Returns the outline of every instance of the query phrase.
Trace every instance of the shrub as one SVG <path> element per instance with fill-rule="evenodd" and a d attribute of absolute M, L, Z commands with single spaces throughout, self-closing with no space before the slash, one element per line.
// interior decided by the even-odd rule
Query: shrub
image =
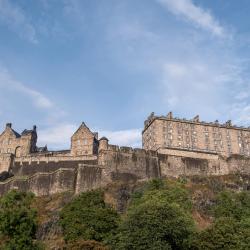
<path fill-rule="evenodd" d="M 20 192 L 12 190 L 0 199 L 0 235 L 4 240 L 3 249 L 27 250 L 31 250 L 38 249 L 38 245 L 34 244 L 35 235 L 37 227 L 36 215 L 36 211 L 31 208 L 31 203 L 34 197 L 33 193 L 28 193 Z"/>
<path fill-rule="evenodd" d="M 219 250 L 223 249 L 228 250 L 245 250 L 249 249 L 250 235 L 250 220 L 245 220 L 240 222 L 232 218 L 221 218 L 215 221 L 213 225 L 207 229 L 199 233 L 196 239 L 194 240 L 192 249 L 203 250 Z"/>
<path fill-rule="evenodd" d="M 187 249 L 188 238 L 194 233 L 194 224 L 191 216 L 183 211 L 178 204 L 170 204 L 166 201 L 155 202 L 155 200 L 145 202 L 137 206 L 130 210 L 127 216 L 121 224 L 119 230 L 118 234 L 111 244 L 114 248 L 112 249 L 129 250 L 137 249 L 135 250 L 150 249 L 156 250 L 167 249 Z"/>
<path fill-rule="evenodd" d="M 245 218 L 250 218 L 250 193 L 248 192 L 243 192 L 237 193 L 226 191 L 225 191 L 218 194 L 215 205 L 213 209 L 215 218 L 226 217 L 231 217 L 237 220 L 241 220 Z"/>
<path fill-rule="evenodd" d="M 85 240 L 105 241 L 108 238 L 115 232 L 118 226 L 119 216 L 116 211 L 106 205 L 103 198 L 103 192 L 99 190 L 95 191 L 87 192 L 81 194 L 63 208 L 60 215 L 60 223 L 63 229 L 64 237 L 66 241 L 76 241 L 80 239 Z"/>

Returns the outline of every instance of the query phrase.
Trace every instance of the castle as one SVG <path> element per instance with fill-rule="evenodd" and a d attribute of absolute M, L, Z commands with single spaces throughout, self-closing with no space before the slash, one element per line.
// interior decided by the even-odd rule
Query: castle
<path fill-rule="evenodd" d="M 6 128 L 0 136 L 0 195 L 11 189 L 17 189 L 25 191 L 31 191 L 38 195 L 47 195 L 59 192 L 70 191 L 77 193 L 107 185 L 115 181 L 124 182 L 132 182 L 145 180 L 153 178 L 189 176 L 196 175 L 224 175 L 232 173 L 239 173 L 250 174 L 250 129 L 246 128 L 233 126 L 229 120 L 225 124 L 201 122 L 198 116 L 191 120 L 174 118 L 171 111 L 167 116 L 155 116 L 153 112 L 145 122 L 142 134 L 142 149 L 138 148 L 122 147 L 111 145 L 106 137 L 98 138 L 98 133 L 91 131 L 83 122 L 71 138 L 71 146 L 70 150 L 51 151 L 46 147 L 37 147 L 37 130 L 35 125 L 31 130 L 25 130 L 20 134 L 15 131 L 10 123 L 6 123 Z"/>
<path fill-rule="evenodd" d="M 218 120 L 209 123 L 200 121 L 198 115 L 191 120 L 174 118 L 172 112 L 170 112 L 165 116 L 155 116 L 153 112 L 144 123 L 144 129 L 142 133 L 143 137 L 143 148 L 154 150 L 168 155 L 169 150 L 181 150 L 189 152 L 199 152 L 220 154 L 227 157 L 234 154 L 249 156 L 250 154 L 250 128 L 248 128 L 233 126 L 230 120 L 223 124 L 219 124 Z"/>

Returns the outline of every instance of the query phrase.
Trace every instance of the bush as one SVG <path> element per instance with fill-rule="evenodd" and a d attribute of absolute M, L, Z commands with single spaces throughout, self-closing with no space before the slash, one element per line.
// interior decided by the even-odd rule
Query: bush
<path fill-rule="evenodd" d="M 226 191 L 219 193 L 219 195 L 217 196 L 215 205 L 213 209 L 215 218 L 226 217 L 231 217 L 237 220 L 241 220 L 245 218 L 250 218 L 250 193 L 248 192 L 243 192 L 237 193 Z"/>
<path fill-rule="evenodd" d="M 156 250 L 179 249 L 187 249 L 190 238 L 195 232 L 194 222 L 191 215 L 192 204 L 188 192 L 184 188 L 182 184 L 169 181 L 167 182 L 160 180 L 152 180 L 143 188 L 132 195 L 132 200 L 128 209 L 127 215 L 125 216 L 118 229 L 118 234 L 114 237 L 110 243 L 112 249 L 123 250 L 137 249 L 135 250 L 152 249 Z"/>
<path fill-rule="evenodd" d="M 67 250 L 108 250 L 108 248 L 104 246 L 104 245 L 99 242 L 93 241 L 94 240 L 90 241 L 91 240 L 86 241 L 82 240 L 79 240 L 75 242 L 70 242 L 70 243 L 65 245 L 64 249 Z"/>
<path fill-rule="evenodd" d="M 192 203 L 191 198 L 189 192 L 185 189 L 183 184 L 175 182 L 159 180 L 157 179 L 151 181 L 147 184 L 145 189 L 140 191 L 141 192 L 136 192 L 132 196 L 132 198 L 130 204 L 130 209 L 148 200 L 154 200 L 155 202 L 160 201 L 165 201 L 169 203 L 175 203 L 177 204 L 185 210 L 191 211 L 192 207 Z"/>
<path fill-rule="evenodd" d="M 119 216 L 116 211 L 115 211 L 106 205 L 103 198 L 103 192 L 99 190 L 95 191 L 87 192 L 81 194 L 63 208 L 60 215 L 60 223 L 63 229 L 64 237 L 66 241 L 76 241 L 80 239 L 85 240 L 105 241 L 108 238 L 115 232 L 118 226 Z"/>
<path fill-rule="evenodd" d="M 30 193 L 19 192 L 14 190 L 12 190 L 0 199 L 0 234 L 2 239 L 4 239 L 3 249 L 24 250 L 31 250 L 38 249 L 38 246 L 34 242 L 36 230 L 37 229 L 36 212 L 35 210 L 31 208 L 31 203 L 34 197 L 34 195 Z"/>
<path fill-rule="evenodd" d="M 223 249 L 228 250 L 245 250 L 250 249 L 249 245 L 250 239 L 250 220 L 245 220 L 241 222 L 235 220 L 235 219 L 227 217 L 229 218 L 221 218 L 215 221 L 213 225 L 207 229 L 199 233 L 196 239 L 194 240 L 192 249 L 203 250 L 219 250 Z"/>
<path fill-rule="evenodd" d="M 119 229 L 119 233 L 112 243 L 113 249 L 130 250 L 137 249 L 135 250 L 150 249 L 156 250 L 167 249 L 187 249 L 187 244 L 189 237 L 194 233 L 194 224 L 191 216 L 184 212 L 179 205 L 173 203 L 171 204 L 165 201 L 161 201 L 157 202 L 153 201 L 147 201 L 137 206 L 130 210 L 127 216 L 121 224 Z"/>

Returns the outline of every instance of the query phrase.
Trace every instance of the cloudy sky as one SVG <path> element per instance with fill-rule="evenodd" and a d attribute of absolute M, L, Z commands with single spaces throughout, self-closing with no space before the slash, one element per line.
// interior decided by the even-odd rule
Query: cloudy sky
<path fill-rule="evenodd" d="M 15 129 L 20 132 L 25 128 L 31 128 L 35 123 L 38 127 L 39 145 L 48 144 L 49 148 L 68 148 L 72 132 L 84 121 L 91 128 L 110 138 L 110 143 L 137 147 L 141 145 L 141 132 L 145 118 L 153 111 L 157 114 L 164 115 L 172 110 L 175 116 L 189 118 L 199 114 L 202 120 L 211 121 L 218 119 L 223 122 L 231 118 L 235 124 L 250 126 L 250 31 L 249 22 L 250 0 L 242 0 L 90 0 L 0 0 L 0 128 L 4 128 L 6 122 L 12 122 Z"/>

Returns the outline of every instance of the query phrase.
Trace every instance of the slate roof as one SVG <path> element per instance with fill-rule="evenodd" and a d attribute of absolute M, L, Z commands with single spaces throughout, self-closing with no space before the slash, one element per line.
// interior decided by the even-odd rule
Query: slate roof
<path fill-rule="evenodd" d="M 11 129 L 14 134 L 16 137 L 16 138 L 20 138 L 21 136 L 19 133 L 12 129 Z"/>
<path fill-rule="evenodd" d="M 25 129 L 21 134 L 22 135 L 26 135 L 30 134 L 34 132 L 34 130 L 29 130 Z"/>

